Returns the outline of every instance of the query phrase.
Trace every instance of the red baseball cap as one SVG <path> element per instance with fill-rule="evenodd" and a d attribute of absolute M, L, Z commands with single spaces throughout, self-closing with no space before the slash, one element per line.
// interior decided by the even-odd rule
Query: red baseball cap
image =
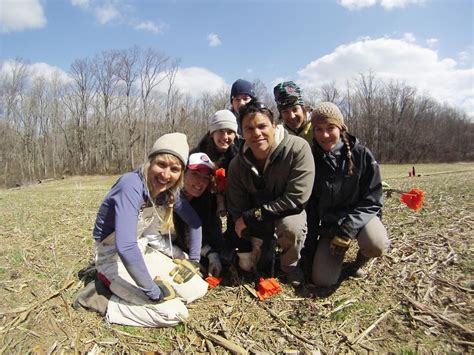
<path fill-rule="evenodd" d="M 194 153 L 189 156 L 188 162 L 187 169 L 196 170 L 203 170 L 207 173 L 209 174 L 213 174 L 215 169 L 214 163 L 211 161 L 207 154 L 199 152 L 200 153 Z"/>

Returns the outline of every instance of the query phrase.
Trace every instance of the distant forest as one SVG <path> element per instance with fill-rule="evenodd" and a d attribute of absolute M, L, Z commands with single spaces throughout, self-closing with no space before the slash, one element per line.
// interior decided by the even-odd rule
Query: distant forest
<path fill-rule="evenodd" d="M 176 131 L 186 133 L 192 148 L 207 131 L 208 118 L 217 110 L 229 107 L 229 90 L 211 94 L 203 87 L 200 97 L 185 95 L 176 87 L 175 78 L 179 67 L 177 61 L 156 50 L 135 48 L 103 52 L 91 58 L 78 59 L 71 66 L 69 73 L 71 81 L 66 83 L 57 78 L 37 77 L 28 71 L 28 66 L 23 60 L 17 60 L 9 73 L 3 73 L 0 79 L 0 186 L 10 187 L 37 180 L 62 177 L 67 174 L 115 174 L 127 171 L 141 164 L 154 140 L 164 133 Z M 474 157 L 474 124 L 464 112 L 417 93 L 417 89 L 402 82 L 388 82 L 379 80 L 375 73 L 368 72 L 348 80 L 344 89 L 329 84 L 304 94 L 305 102 L 311 106 L 321 101 L 332 101 L 341 108 L 351 133 L 356 136 L 373 151 L 380 163 L 404 163 L 472 161 Z M 277 113 L 271 90 L 258 79 L 254 81 L 259 98 Z M 166 90 L 156 90 L 158 85 Z"/>

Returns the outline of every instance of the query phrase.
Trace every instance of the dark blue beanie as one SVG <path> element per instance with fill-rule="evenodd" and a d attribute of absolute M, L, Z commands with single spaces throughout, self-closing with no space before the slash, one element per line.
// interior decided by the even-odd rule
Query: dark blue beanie
<path fill-rule="evenodd" d="M 256 94 L 253 85 L 248 81 L 241 79 L 236 80 L 233 84 L 231 89 L 230 100 L 232 104 L 232 99 L 233 97 L 241 94 L 245 94 L 251 97 L 252 99 L 256 97 Z"/>

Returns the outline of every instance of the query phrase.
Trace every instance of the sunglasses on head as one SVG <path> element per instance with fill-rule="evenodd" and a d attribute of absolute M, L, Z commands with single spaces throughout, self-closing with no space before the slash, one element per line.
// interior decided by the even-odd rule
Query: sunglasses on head
<path fill-rule="evenodd" d="M 257 112 L 263 110 L 267 110 L 271 112 L 267 106 L 262 102 L 258 101 L 253 101 L 255 102 L 250 102 L 239 109 L 239 116 L 242 117 L 246 115 L 247 113 L 252 112 Z"/>
<path fill-rule="evenodd" d="M 294 97 L 292 97 L 285 100 L 281 100 L 277 102 L 277 105 L 280 107 L 293 106 L 298 100 L 298 98 Z"/>

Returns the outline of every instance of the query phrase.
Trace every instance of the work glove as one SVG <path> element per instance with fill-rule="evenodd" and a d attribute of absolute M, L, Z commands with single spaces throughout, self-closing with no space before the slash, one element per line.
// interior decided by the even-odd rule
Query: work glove
<path fill-rule="evenodd" d="M 332 255 L 340 257 L 343 257 L 349 247 L 351 242 L 351 238 L 346 236 L 335 235 L 331 241 L 330 247 L 330 251 Z"/>
<path fill-rule="evenodd" d="M 237 253 L 237 255 L 239 258 L 239 265 L 241 269 L 248 272 L 256 270 L 256 267 L 261 256 L 261 248 L 263 244 L 263 240 L 255 237 L 250 237 L 252 248 L 251 252 Z"/>
<path fill-rule="evenodd" d="M 243 252 L 239 253 L 238 251 L 237 255 L 239 259 L 239 265 L 242 270 L 249 272 L 255 269 L 257 264 L 253 262 L 253 258 L 252 257 L 251 252 Z"/>
<path fill-rule="evenodd" d="M 159 288 L 161 292 L 160 297 L 157 301 L 156 299 L 155 302 L 159 303 L 167 301 L 172 299 L 176 297 L 176 295 L 175 291 L 170 284 L 162 280 L 158 277 L 157 276 L 154 280 L 154 281 Z"/>
<path fill-rule="evenodd" d="M 185 259 L 174 259 L 173 261 L 176 265 L 169 273 L 170 276 L 173 277 L 173 281 L 179 284 L 189 281 L 195 274 L 202 278 L 202 274 L 200 272 L 200 266 L 199 262 L 191 260 Z"/>
<path fill-rule="evenodd" d="M 208 268 L 208 273 L 213 276 L 218 277 L 220 274 L 222 270 L 222 265 L 221 263 L 217 252 L 212 252 L 208 254 L 208 259 L 209 263 Z"/>

